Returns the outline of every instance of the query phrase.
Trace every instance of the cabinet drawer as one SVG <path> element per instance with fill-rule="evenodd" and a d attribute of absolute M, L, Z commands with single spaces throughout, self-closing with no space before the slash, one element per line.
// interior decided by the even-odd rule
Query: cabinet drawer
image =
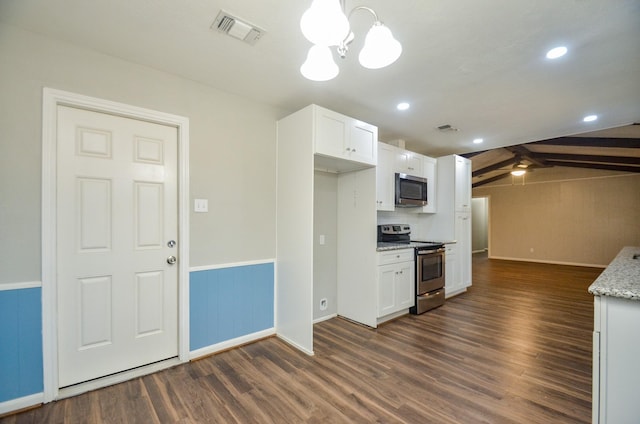
<path fill-rule="evenodd" d="M 425 295 L 418 295 L 416 298 L 416 313 L 419 314 L 443 305 L 445 301 L 445 289 L 440 289 L 440 290 L 424 294 Z"/>
<path fill-rule="evenodd" d="M 384 265 L 414 260 L 414 248 L 408 248 L 406 249 L 401 249 L 384 252 L 378 252 L 377 256 L 378 258 L 378 265 Z"/>

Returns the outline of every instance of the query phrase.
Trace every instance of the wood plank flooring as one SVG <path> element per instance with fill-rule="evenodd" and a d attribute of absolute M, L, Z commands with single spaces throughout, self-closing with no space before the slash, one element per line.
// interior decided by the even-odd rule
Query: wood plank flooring
<path fill-rule="evenodd" d="M 447 423 L 589 423 L 591 414 L 591 350 L 593 310 L 593 298 L 586 289 L 602 269 L 488 260 L 481 256 L 473 258 L 473 285 L 468 292 L 448 300 L 444 306 L 419 316 L 408 315 L 372 330 L 339 318 L 316 324 L 314 332 L 315 357 L 306 356 L 275 337 L 147 376 L 0 419 L 1 424 L 29 423 Z"/>

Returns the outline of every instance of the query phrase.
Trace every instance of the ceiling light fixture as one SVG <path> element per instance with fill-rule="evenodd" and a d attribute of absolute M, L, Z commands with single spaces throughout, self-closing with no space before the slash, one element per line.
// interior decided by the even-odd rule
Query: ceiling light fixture
<path fill-rule="evenodd" d="M 406 102 L 401 102 L 396 106 L 398 110 L 403 111 L 407 110 L 410 108 L 410 104 Z"/>
<path fill-rule="evenodd" d="M 354 34 L 350 31 L 349 19 L 353 13 L 358 10 L 366 10 L 374 16 L 374 23 L 366 35 L 364 45 L 359 54 L 359 61 L 363 67 L 370 69 L 377 69 L 385 67 L 396 61 L 402 53 L 402 46 L 393 36 L 391 32 L 379 19 L 375 11 L 368 7 L 362 6 L 356 7 L 348 14 L 349 18 L 345 14 L 345 0 L 313 0 L 311 5 L 301 18 L 300 25 L 303 35 L 314 44 L 299 71 L 308 79 L 316 81 L 324 81 L 334 78 L 339 72 L 328 47 L 337 46 L 337 51 L 340 57 L 345 58 L 350 44 L 355 38 Z M 331 68 L 331 72 L 325 71 Z M 322 50 L 322 54 L 318 53 Z"/>
<path fill-rule="evenodd" d="M 583 118 L 583 122 L 590 122 L 594 121 L 598 119 L 598 116 L 596 115 L 588 115 Z"/>
<path fill-rule="evenodd" d="M 516 176 L 523 176 L 527 171 L 528 165 L 524 163 L 520 160 L 518 159 L 517 163 L 513 165 L 511 172 L 510 170 L 511 175 Z"/>
<path fill-rule="evenodd" d="M 337 76 L 340 70 L 333 60 L 329 47 L 315 45 L 311 47 L 308 53 L 307 59 L 300 68 L 300 71 L 305 78 L 315 81 L 325 81 L 330 80 Z"/>
<path fill-rule="evenodd" d="M 477 138 L 473 140 L 474 145 L 475 144 L 479 144 L 483 143 L 483 138 Z"/>
<path fill-rule="evenodd" d="M 559 46 L 552 49 L 547 52 L 546 57 L 549 59 L 556 59 L 563 56 L 567 53 L 568 49 L 567 48 L 563 46 Z"/>

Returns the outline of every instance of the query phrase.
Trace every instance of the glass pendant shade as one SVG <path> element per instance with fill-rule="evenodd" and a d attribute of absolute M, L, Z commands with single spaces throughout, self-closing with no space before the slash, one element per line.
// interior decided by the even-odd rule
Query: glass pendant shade
<path fill-rule="evenodd" d="M 359 55 L 359 61 L 363 67 L 371 69 L 377 69 L 385 67 L 396 61 L 402 53 L 402 46 L 393 36 L 391 32 L 385 25 L 380 22 L 376 22 L 370 29 L 366 36 L 364 46 Z"/>
<path fill-rule="evenodd" d="M 347 18 L 343 12 L 339 0 L 313 0 L 312 6 L 303 14 L 300 23 L 301 31 L 306 38 L 315 45 L 326 46 L 330 46 L 339 45 L 348 34 L 350 26 Z"/>
<path fill-rule="evenodd" d="M 327 46 L 315 45 L 309 50 L 306 60 L 300 68 L 301 74 L 307 79 L 315 81 L 326 81 L 334 78 L 339 74 L 339 69 L 334 60 L 330 48 Z"/>

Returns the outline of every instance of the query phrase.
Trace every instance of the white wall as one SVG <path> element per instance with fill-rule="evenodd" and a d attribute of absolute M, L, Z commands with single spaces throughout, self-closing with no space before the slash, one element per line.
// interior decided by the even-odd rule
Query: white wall
<path fill-rule="evenodd" d="M 338 179 L 337 174 L 315 171 L 314 180 L 314 227 L 313 290 L 314 294 L 313 307 L 313 320 L 337 313 L 337 201 Z M 323 297 L 327 299 L 328 305 L 325 311 L 320 311 L 320 301 Z M 319 239 L 320 235 L 325 235 L 325 244 L 320 246 Z"/>
<path fill-rule="evenodd" d="M 0 283 L 34 281 L 40 280 L 41 154 L 42 88 L 48 87 L 106 99 L 188 117 L 190 121 L 190 198 L 209 198 L 209 214 L 191 214 L 191 266 L 237 262 L 275 257 L 275 206 L 276 120 L 287 113 L 271 106 L 258 103 L 179 77 L 0 24 L 0 157 L 2 161 L 0 170 Z"/>
<path fill-rule="evenodd" d="M 528 177 L 523 185 L 520 179 L 512 184 L 510 178 L 473 189 L 473 196 L 490 196 L 490 257 L 540 262 L 549 262 L 581 265 L 606 266 L 624 246 L 640 246 L 640 174 L 625 174 L 594 170 L 555 167 L 548 170 L 538 169 Z"/>

